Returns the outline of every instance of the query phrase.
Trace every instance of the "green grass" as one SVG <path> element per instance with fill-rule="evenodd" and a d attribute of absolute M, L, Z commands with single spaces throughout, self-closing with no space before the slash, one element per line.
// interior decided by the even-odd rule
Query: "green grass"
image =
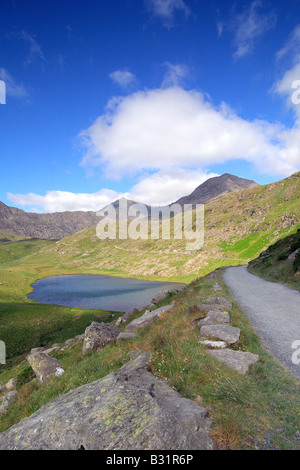
<path fill-rule="evenodd" d="M 20 240 L 18 236 L 14 236 L 5 232 L 0 232 L 0 264 L 12 261 L 17 259 L 22 258 L 38 251 L 43 247 L 47 247 L 53 244 L 54 242 L 49 240 L 35 239 L 21 239 Z"/>
<path fill-rule="evenodd" d="M 5 242 L 21 240 L 22 240 L 27 237 L 25 237 L 18 235 L 13 234 L 8 232 L 4 230 L 0 230 L 0 243 Z"/>

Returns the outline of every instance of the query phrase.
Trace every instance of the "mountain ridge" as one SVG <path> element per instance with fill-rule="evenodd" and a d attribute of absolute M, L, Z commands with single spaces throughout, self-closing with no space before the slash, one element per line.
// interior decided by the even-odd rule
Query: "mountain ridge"
<path fill-rule="evenodd" d="M 44 248 L 34 256 L 27 259 L 37 265 L 41 262 L 56 269 L 62 267 L 65 274 L 83 272 L 87 274 L 98 274 L 156 280 L 171 280 L 177 282 L 188 282 L 198 276 L 202 276 L 221 266 L 244 264 L 255 258 L 270 245 L 300 227 L 299 201 L 300 197 L 300 172 L 281 181 L 240 191 L 234 191 L 205 205 L 205 232 L 203 249 L 196 251 L 187 251 L 184 239 L 151 239 L 151 233 L 144 239 L 133 240 L 129 237 L 101 240 L 97 236 L 95 227 L 86 229 L 69 236 L 48 248 Z"/>
<path fill-rule="evenodd" d="M 52 239 L 61 239 L 87 228 L 93 227 L 97 225 L 100 219 L 96 212 L 90 211 L 70 211 L 39 214 L 8 206 L 0 201 L 0 230 L 4 230 L 13 234 L 31 238 Z M 177 200 L 174 204 L 205 204 L 213 200 L 221 197 L 228 193 L 258 186 L 254 181 L 248 180 L 226 173 L 218 177 L 210 178 L 196 188 L 192 193 Z M 116 209 L 117 217 L 119 213 L 120 198 L 111 204 Z M 131 200 L 127 200 L 128 208 L 132 205 L 138 203 Z M 147 209 L 149 215 L 152 206 L 143 204 Z M 106 206 L 98 212 L 103 212 L 109 206 Z M 160 208 L 167 208 L 167 205 Z"/>
<path fill-rule="evenodd" d="M 52 239 L 60 239 L 86 228 L 95 226 L 99 220 L 95 212 L 90 211 L 86 212 L 82 211 L 69 211 L 46 214 L 40 214 L 31 212 L 27 212 L 20 209 L 8 206 L 0 201 L 0 230 L 4 230 L 12 234 L 31 238 Z"/>
<path fill-rule="evenodd" d="M 220 176 L 211 178 L 200 185 L 189 195 L 179 198 L 175 203 L 182 205 L 187 204 L 205 204 L 211 201 L 231 192 L 241 190 L 248 189 L 253 187 L 260 186 L 252 180 L 244 179 L 228 173 L 225 173 Z"/>

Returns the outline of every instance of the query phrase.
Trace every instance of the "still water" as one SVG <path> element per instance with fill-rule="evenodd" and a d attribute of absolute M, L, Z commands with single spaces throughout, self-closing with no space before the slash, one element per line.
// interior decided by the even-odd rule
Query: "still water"
<path fill-rule="evenodd" d="M 65 276 L 58 276 L 42 279 L 33 284 L 34 292 L 28 295 L 29 298 L 37 302 L 48 304 L 54 304 L 76 308 L 109 310 L 123 312 L 136 308 L 140 308 L 149 304 L 154 296 L 162 290 L 167 290 L 180 287 L 182 284 L 175 283 L 148 281 L 133 279 L 112 277 L 101 275 L 69 275 Z"/>

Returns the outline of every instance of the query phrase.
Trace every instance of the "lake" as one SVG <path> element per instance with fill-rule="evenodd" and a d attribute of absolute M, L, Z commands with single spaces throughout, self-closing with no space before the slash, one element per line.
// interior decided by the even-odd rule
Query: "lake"
<path fill-rule="evenodd" d="M 156 294 L 162 290 L 167 290 L 181 287 L 183 284 L 175 283 L 148 281 L 133 279 L 104 276 L 105 275 L 68 275 L 64 276 L 57 276 L 42 279 L 33 284 L 34 292 L 28 294 L 28 298 L 40 303 L 61 305 L 76 308 L 109 310 L 120 312 L 124 312 L 136 308 L 141 308 L 148 305 Z"/>

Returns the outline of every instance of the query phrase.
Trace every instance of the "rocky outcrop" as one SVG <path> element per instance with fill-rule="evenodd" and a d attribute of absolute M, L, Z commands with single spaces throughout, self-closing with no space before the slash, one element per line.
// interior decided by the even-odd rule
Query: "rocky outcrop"
<path fill-rule="evenodd" d="M 200 333 L 200 337 L 212 337 L 225 342 L 230 345 L 234 344 L 238 342 L 240 337 L 240 329 L 229 325 L 206 325 L 201 327 Z"/>
<path fill-rule="evenodd" d="M 259 356 L 248 352 L 239 351 L 228 349 L 228 345 L 235 345 L 239 342 L 241 332 L 240 328 L 230 326 L 230 314 L 223 309 L 232 310 L 232 304 L 223 297 L 208 297 L 203 304 L 198 307 L 202 313 L 206 311 L 206 316 L 197 323 L 200 328 L 200 337 L 199 344 L 208 348 L 206 351 L 220 361 L 224 363 L 230 368 L 242 374 L 246 374 L 249 370 L 249 367 L 259 361 Z M 212 338 L 217 339 L 218 341 L 210 339 Z"/>
<path fill-rule="evenodd" d="M 295 261 L 296 258 L 300 252 L 300 248 L 298 248 L 289 255 L 288 258 L 289 261 Z"/>
<path fill-rule="evenodd" d="M 137 337 L 137 334 L 133 332 L 122 332 L 118 335 L 117 339 L 118 341 L 121 340 L 126 340 L 131 339 Z"/>
<path fill-rule="evenodd" d="M 209 435 L 210 421 L 206 410 L 189 399 L 183 398 L 164 381 L 157 380 L 147 369 L 149 354 L 143 354 L 128 363 L 116 372 L 92 383 L 83 386 L 57 398 L 43 407 L 29 418 L 22 421 L 0 435 L 0 450 L 18 449 L 54 450 L 58 449 L 71 450 L 83 449 L 90 450 L 194 450 L 214 449 L 214 444 Z"/>
<path fill-rule="evenodd" d="M 103 348 L 110 343 L 115 341 L 121 331 L 116 327 L 110 324 L 93 322 L 85 331 L 85 334 L 83 344 L 83 352 L 84 356 L 88 351 L 97 351 Z"/>
<path fill-rule="evenodd" d="M 38 380 L 42 383 L 48 380 L 53 376 L 57 377 L 61 376 L 64 372 L 64 370 L 56 359 L 50 356 L 44 352 L 35 352 L 27 356 L 27 360 L 31 366 Z"/>
<path fill-rule="evenodd" d="M 220 361 L 225 363 L 228 367 L 242 374 L 248 373 L 249 367 L 259 361 L 259 356 L 255 354 L 249 352 L 235 351 L 228 349 L 219 350 L 217 351 L 213 350 L 207 351 Z"/>
<path fill-rule="evenodd" d="M 151 304 L 153 304 L 155 305 L 166 298 L 168 296 L 169 292 L 168 290 L 162 290 L 151 300 Z"/>
<path fill-rule="evenodd" d="M 198 326 L 206 325 L 225 324 L 229 324 L 230 322 L 230 317 L 228 312 L 223 312 L 212 310 L 213 311 L 209 311 L 206 317 L 198 322 Z"/>
<path fill-rule="evenodd" d="M 69 211 L 57 213 L 42 214 L 26 212 L 20 209 L 7 206 L 0 201 L 0 230 L 4 230 L 10 233 L 32 238 L 55 239 L 60 239 L 84 229 L 90 227 L 96 226 L 99 221 L 96 212 L 76 211 Z"/>
<path fill-rule="evenodd" d="M 205 340 L 200 340 L 199 343 L 209 348 L 216 349 L 223 349 L 227 348 L 227 344 L 223 341 L 219 341 Z"/>
<path fill-rule="evenodd" d="M 131 317 L 135 314 L 139 312 L 139 310 L 135 308 L 125 313 L 123 316 L 119 317 L 115 323 L 116 327 L 117 326 L 121 324 L 125 323 L 130 320 Z"/>
<path fill-rule="evenodd" d="M 1 386 L 0 387 L 0 394 L 7 391 L 7 392 L 15 390 L 18 379 L 18 377 L 13 377 L 15 378 L 10 379 L 7 383 Z"/>
<path fill-rule="evenodd" d="M 156 306 L 158 303 L 167 298 L 170 294 L 177 293 L 186 288 L 186 285 L 182 285 L 172 289 L 167 290 L 163 290 L 159 292 L 153 297 L 149 306 L 150 307 Z"/>
<path fill-rule="evenodd" d="M 215 292 L 220 291 L 222 290 L 221 286 L 217 283 L 215 285 L 214 283 L 213 289 Z"/>
<path fill-rule="evenodd" d="M 212 307 L 207 305 L 201 304 L 203 305 L 192 305 L 188 307 L 188 312 L 191 316 L 192 315 L 196 314 L 202 316 L 204 319 L 205 314 L 209 312 L 212 308 Z"/>
<path fill-rule="evenodd" d="M 30 354 L 33 354 L 41 352 L 46 352 L 46 347 L 35 347 L 37 348 L 32 348 L 30 352 Z"/>
<path fill-rule="evenodd" d="M 0 416 L 6 413 L 6 412 L 9 407 L 15 400 L 17 396 L 18 392 L 15 390 L 8 392 L 2 399 L 2 401 L 0 398 Z"/>
<path fill-rule="evenodd" d="M 18 378 L 19 377 L 15 377 L 11 379 L 6 383 L 6 390 L 9 391 L 15 390 L 17 384 Z"/>
<path fill-rule="evenodd" d="M 192 314 L 196 313 L 207 314 L 211 311 L 228 312 L 232 310 L 232 303 L 226 300 L 225 298 L 221 297 L 209 297 L 201 304 L 197 305 L 193 305 L 189 307 L 188 311 Z"/>
<path fill-rule="evenodd" d="M 158 320 L 161 315 L 174 306 L 172 305 L 167 305 L 169 306 L 164 306 L 152 311 L 147 311 L 140 317 L 134 320 L 125 327 L 125 331 L 128 332 L 133 332 L 137 330 L 145 328 L 149 326 Z"/>
<path fill-rule="evenodd" d="M 205 301 L 206 304 L 213 305 L 215 309 L 215 307 L 220 308 L 226 311 L 231 311 L 232 309 L 232 303 L 227 300 L 223 297 L 208 297 Z"/>

